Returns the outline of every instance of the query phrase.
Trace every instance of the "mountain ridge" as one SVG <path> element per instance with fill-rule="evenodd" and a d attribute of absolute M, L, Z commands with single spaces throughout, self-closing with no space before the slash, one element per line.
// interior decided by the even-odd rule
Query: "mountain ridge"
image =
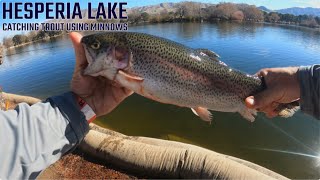
<path fill-rule="evenodd" d="M 320 18 L 320 8 L 306 7 L 305 8 L 299 7 L 294 7 L 282 9 L 274 10 L 272 10 L 264 6 L 259 6 L 258 9 L 260 9 L 260 10 L 268 13 L 273 12 L 277 12 L 283 14 L 292 14 L 296 16 L 301 15 L 306 15 L 319 16 Z"/>
<path fill-rule="evenodd" d="M 320 8 L 306 7 L 307 8 L 295 7 L 291 7 L 293 8 L 288 8 L 284 9 L 276 10 L 276 12 L 284 14 L 292 14 L 297 16 L 298 15 L 306 15 L 319 16 L 320 18 Z"/>

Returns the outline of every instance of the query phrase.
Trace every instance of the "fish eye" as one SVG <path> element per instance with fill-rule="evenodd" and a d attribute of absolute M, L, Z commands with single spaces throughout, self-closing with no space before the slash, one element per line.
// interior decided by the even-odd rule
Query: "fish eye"
<path fill-rule="evenodd" d="M 98 42 L 94 42 L 91 46 L 91 48 L 96 50 L 100 48 L 100 43 Z"/>

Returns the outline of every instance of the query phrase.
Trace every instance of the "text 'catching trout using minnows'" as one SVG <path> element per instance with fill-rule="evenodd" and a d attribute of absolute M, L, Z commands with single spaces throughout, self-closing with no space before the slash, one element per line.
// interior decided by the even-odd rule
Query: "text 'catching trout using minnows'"
<path fill-rule="evenodd" d="M 239 112 L 242 116 L 250 121 L 254 121 L 256 113 L 256 111 L 247 108 L 244 103 L 245 98 L 261 91 L 265 88 L 263 81 L 258 78 L 233 69 L 217 59 L 219 56 L 214 52 L 204 49 L 192 49 L 185 46 L 166 39 L 142 33 L 126 32 L 105 32 L 86 36 L 82 38 L 82 43 L 84 47 L 88 63 L 88 67 L 85 69 L 84 74 L 94 76 L 103 76 L 118 83 L 122 86 L 150 99 L 167 104 L 171 104 L 183 107 L 188 107 L 203 120 L 211 122 L 211 114 L 208 110 L 227 112 Z M 279 115 L 283 117 L 291 117 L 298 108 L 289 104 L 280 104 Z"/>

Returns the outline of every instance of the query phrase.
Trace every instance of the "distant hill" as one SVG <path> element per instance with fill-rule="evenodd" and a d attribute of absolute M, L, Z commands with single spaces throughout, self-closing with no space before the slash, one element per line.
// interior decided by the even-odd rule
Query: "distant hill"
<path fill-rule="evenodd" d="M 178 3 L 159 3 L 161 4 L 147 6 L 137 7 L 129 9 L 128 13 L 131 13 L 132 11 L 145 12 L 149 13 L 150 14 L 159 14 L 159 13 L 164 11 L 169 12 L 173 12 L 177 11 L 178 7 L 184 3 L 187 3 L 185 2 L 182 2 Z M 320 18 L 320 8 L 311 8 L 313 7 L 304 8 L 296 7 L 284 9 L 274 10 L 272 10 L 264 6 L 261 6 L 257 8 L 261 10 L 268 13 L 272 12 L 276 12 L 284 14 L 303 15 L 308 15 L 319 16 Z M 216 4 L 206 3 L 192 2 L 193 6 L 198 6 L 200 4 L 201 8 L 205 8 L 209 6 L 215 5 Z"/>
<path fill-rule="evenodd" d="M 271 10 L 264 6 L 261 6 L 257 8 L 260 9 L 262 11 L 264 11 L 268 13 L 273 12 L 273 10 Z"/>
<path fill-rule="evenodd" d="M 268 8 L 264 6 L 261 6 L 257 8 L 260 9 L 260 10 L 268 13 L 273 12 L 277 12 L 283 14 L 292 14 L 297 16 L 298 15 L 306 15 L 319 16 L 320 18 L 320 8 L 311 8 L 313 7 L 303 8 L 297 7 L 282 9 L 278 10 L 274 10 L 268 9 Z"/>
<path fill-rule="evenodd" d="M 184 2 L 174 3 L 162 3 L 155 5 L 144 6 L 131 8 L 127 11 L 128 13 L 129 14 L 135 11 L 138 12 L 145 12 L 149 14 L 159 14 L 164 11 L 169 12 L 176 12 L 181 5 L 189 3 L 190 4 L 186 6 L 190 6 L 191 8 L 195 7 L 206 8 L 209 6 L 216 5 L 211 3 L 206 3 L 187 1 L 182 1 Z"/>
<path fill-rule="evenodd" d="M 145 12 L 149 14 L 158 14 L 163 11 L 166 10 L 167 12 L 171 12 L 176 10 L 176 5 L 177 7 L 176 3 L 159 3 L 161 4 L 153 5 L 138 7 L 130 8 L 128 11 L 129 15 L 132 11 Z"/>
<path fill-rule="evenodd" d="M 308 15 L 319 16 L 320 18 L 320 8 L 316 8 L 306 7 L 308 8 L 292 7 L 294 8 L 290 8 L 277 10 L 276 11 L 283 14 L 287 14 L 300 15 Z"/>

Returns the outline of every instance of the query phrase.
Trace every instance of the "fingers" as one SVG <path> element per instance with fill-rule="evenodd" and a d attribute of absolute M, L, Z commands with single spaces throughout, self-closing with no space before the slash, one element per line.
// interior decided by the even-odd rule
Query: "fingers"
<path fill-rule="evenodd" d="M 104 82 L 109 85 L 111 86 L 109 87 L 113 89 L 112 90 L 116 91 L 117 95 L 122 97 L 123 96 L 127 97 L 128 96 L 132 95 L 134 93 L 133 91 L 122 86 L 118 83 L 114 81 L 109 80 L 103 77 L 100 77 L 100 81 Z"/>
<path fill-rule="evenodd" d="M 126 96 L 129 96 L 133 94 L 135 92 L 131 90 L 126 88 L 122 88 L 123 91 Z"/>
<path fill-rule="evenodd" d="M 246 106 L 252 109 L 256 109 L 260 111 L 265 112 L 268 117 L 275 117 L 279 113 L 277 109 L 280 103 L 286 103 L 290 102 L 295 99 L 299 98 L 300 94 L 299 83 L 297 79 L 297 75 L 298 68 L 286 67 L 288 68 L 270 68 L 262 69 L 256 73 L 256 77 L 257 76 L 261 78 L 264 77 L 265 82 L 266 86 L 266 89 L 259 93 L 253 96 L 247 97 L 245 101 Z"/>
<path fill-rule="evenodd" d="M 123 92 L 123 95 L 128 96 L 132 95 L 134 92 L 133 91 L 126 88 L 115 82 L 111 82 L 111 84 L 112 88 L 117 89 L 118 89 L 118 90 Z"/>
<path fill-rule="evenodd" d="M 279 105 L 279 103 L 275 102 L 270 102 L 270 103 L 265 101 L 261 98 L 259 97 L 260 95 L 258 97 L 256 96 L 251 96 L 247 98 L 246 97 L 245 103 L 248 108 L 254 109 L 258 109 L 260 111 L 265 113 L 268 118 L 273 118 L 277 116 L 278 114 L 277 110 L 276 109 Z M 264 105 L 266 106 L 263 106 Z"/>
<path fill-rule="evenodd" d="M 279 105 L 279 103 L 275 102 L 274 102 L 269 105 L 269 106 L 258 109 L 263 112 L 268 116 L 266 117 L 272 118 L 278 115 L 278 111 L 276 110 Z"/>
<path fill-rule="evenodd" d="M 270 69 L 266 68 L 264 69 L 262 69 L 258 71 L 255 75 L 259 77 L 259 78 L 267 76 L 268 72 Z"/>
<path fill-rule="evenodd" d="M 129 96 L 133 94 L 134 93 L 133 91 L 126 88 L 122 86 L 118 83 L 114 81 L 110 81 L 110 80 L 104 78 L 105 81 L 109 81 L 107 82 L 110 83 L 112 88 L 117 89 L 120 91 L 122 91 L 125 96 Z"/>
<path fill-rule="evenodd" d="M 245 104 L 248 108 L 253 109 L 255 109 L 254 102 L 254 96 L 250 96 L 245 99 Z"/>
<path fill-rule="evenodd" d="M 124 86 L 122 86 L 118 83 L 114 81 L 107 80 L 110 81 L 110 84 L 115 87 L 118 88 L 122 88 Z"/>
<path fill-rule="evenodd" d="M 87 66 L 87 61 L 86 59 L 84 50 L 82 45 L 81 42 L 82 35 L 79 33 L 75 32 L 71 32 L 70 35 L 69 35 L 74 47 L 76 59 L 76 69 L 83 68 Z"/>
<path fill-rule="evenodd" d="M 247 107 L 252 109 L 256 109 L 269 106 L 269 105 L 277 99 L 278 94 L 272 89 L 267 89 L 253 96 L 246 98 L 245 103 Z"/>
<path fill-rule="evenodd" d="M 274 110 L 275 110 L 278 105 L 278 103 L 274 102 L 277 100 L 278 94 L 276 93 L 278 93 L 272 86 L 267 89 L 253 96 L 247 97 L 245 101 L 245 103 L 247 107 L 252 109 L 256 109 L 267 114 L 268 117 L 272 117 L 276 115 Z M 260 78 L 264 77 L 266 82 L 266 84 L 269 84 L 270 83 L 268 75 L 269 72 L 271 72 L 271 69 L 267 68 L 263 69 L 262 69 L 255 74 L 257 76 Z"/>

